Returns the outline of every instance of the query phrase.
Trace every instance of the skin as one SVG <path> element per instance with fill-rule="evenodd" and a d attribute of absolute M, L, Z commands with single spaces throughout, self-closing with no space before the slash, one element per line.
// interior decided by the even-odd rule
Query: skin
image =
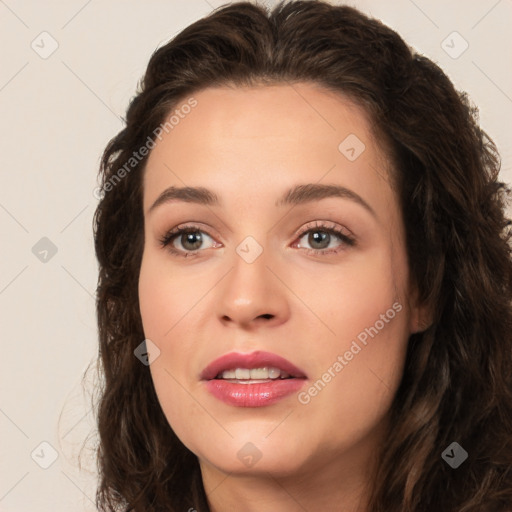
<path fill-rule="evenodd" d="M 426 312 L 418 303 L 409 278 L 403 226 L 398 200 L 390 179 L 390 166 L 383 148 L 373 136 L 365 112 L 340 95 L 308 82 L 299 84 L 237 88 L 208 88 L 193 95 L 198 105 L 156 144 L 148 159 L 144 177 L 145 245 L 139 280 L 140 307 L 145 335 L 157 345 L 161 355 L 149 366 L 158 397 L 169 423 L 181 440 L 199 459 L 205 488 L 213 512 L 326 510 L 363 511 L 376 455 L 388 434 L 388 412 L 402 375 L 408 337 L 423 326 Z M 301 403 L 295 393 L 273 405 L 256 408 L 232 407 L 209 395 L 198 375 L 212 361 L 225 353 L 264 350 L 285 357 L 309 376 L 302 389 L 307 391 L 351 346 L 353 341 L 398 302 L 402 309 L 357 353 L 308 403 Z M 275 207 L 275 201 L 291 186 L 310 183 L 333 184 L 347 187 L 366 201 L 375 215 L 350 198 L 330 197 L 300 205 Z M 198 256 L 185 258 L 172 254 L 158 242 L 170 229 L 187 222 L 201 225 L 203 240 Z M 148 211 L 163 190 L 170 186 L 206 186 L 222 199 L 219 207 L 175 200 Z M 309 226 L 316 232 L 315 221 L 339 228 L 356 238 L 351 247 L 333 235 L 322 247 L 307 234 L 297 237 L 300 229 Z M 235 250 L 248 235 L 254 238 L 264 251 L 253 263 L 247 263 Z M 364 151 L 352 162 L 337 147 L 350 134 L 355 134 L 365 145 Z M 248 441 L 258 448 L 261 458 L 249 468 L 236 455 Z M 184 252 L 195 248 L 179 235 L 173 245 Z M 341 250 L 323 255 L 307 253 L 312 248 Z"/>

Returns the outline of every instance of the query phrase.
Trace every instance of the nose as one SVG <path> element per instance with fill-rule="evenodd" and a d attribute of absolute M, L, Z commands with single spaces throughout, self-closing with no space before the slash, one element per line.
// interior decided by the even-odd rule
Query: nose
<path fill-rule="evenodd" d="M 220 284 L 220 288 L 217 297 L 217 309 L 219 320 L 228 326 L 236 325 L 245 329 L 254 329 L 259 325 L 276 326 L 286 321 L 290 314 L 290 307 L 287 288 L 279 278 L 279 270 L 268 266 L 268 259 L 265 251 L 251 264 L 236 254 L 233 261 L 233 267 Z"/>

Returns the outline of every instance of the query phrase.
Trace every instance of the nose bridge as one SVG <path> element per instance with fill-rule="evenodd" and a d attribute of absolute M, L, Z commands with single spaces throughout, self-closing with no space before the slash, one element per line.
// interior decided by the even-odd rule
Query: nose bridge
<path fill-rule="evenodd" d="M 231 300 L 240 307 L 245 307 L 250 305 L 261 296 L 269 295 L 270 288 L 269 278 L 272 276 L 267 267 L 269 260 L 269 251 L 252 236 L 248 236 L 236 246 L 232 261 L 233 268 L 228 277 L 229 289 Z"/>
<path fill-rule="evenodd" d="M 235 248 L 231 264 L 231 269 L 224 281 L 218 304 L 218 312 L 221 318 L 228 318 L 234 322 L 247 323 L 263 315 L 275 317 L 284 315 L 287 310 L 286 298 L 281 285 L 269 268 L 273 259 L 271 252 L 267 245 L 266 240 L 262 243 L 258 242 L 254 236 L 246 236 Z"/>

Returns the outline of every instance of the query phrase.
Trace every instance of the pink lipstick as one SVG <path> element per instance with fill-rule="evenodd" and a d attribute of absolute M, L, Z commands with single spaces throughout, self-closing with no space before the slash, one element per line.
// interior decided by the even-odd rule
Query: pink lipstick
<path fill-rule="evenodd" d="M 220 357 L 208 365 L 201 373 L 200 377 L 205 383 L 207 391 L 220 400 L 230 405 L 240 407 L 259 407 L 273 404 L 295 392 L 299 391 L 304 385 L 307 379 L 305 373 L 287 360 L 275 354 L 261 351 L 256 351 L 248 354 L 233 352 Z"/>

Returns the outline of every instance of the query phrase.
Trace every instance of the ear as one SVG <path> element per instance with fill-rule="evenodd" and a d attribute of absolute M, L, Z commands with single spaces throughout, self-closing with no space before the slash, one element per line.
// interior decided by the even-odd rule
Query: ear
<path fill-rule="evenodd" d="M 422 332 L 429 328 L 433 322 L 433 308 L 431 304 L 428 304 L 419 300 L 419 293 L 417 287 L 414 286 L 411 294 L 409 303 L 410 317 L 409 329 L 411 334 Z"/>

